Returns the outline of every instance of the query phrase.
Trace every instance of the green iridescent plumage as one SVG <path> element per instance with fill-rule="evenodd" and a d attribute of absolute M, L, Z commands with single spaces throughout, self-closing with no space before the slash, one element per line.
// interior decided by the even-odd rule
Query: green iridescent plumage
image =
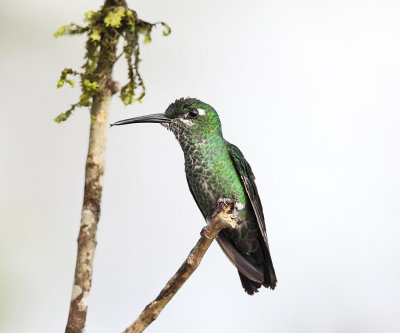
<path fill-rule="evenodd" d="M 227 198 L 239 201 L 245 207 L 240 212 L 237 219 L 238 227 L 232 230 L 224 230 L 219 234 L 217 241 L 227 256 L 238 269 L 242 284 L 247 293 L 252 294 L 257 291 L 262 285 L 274 289 L 277 282 L 269 250 L 262 207 L 254 180 L 254 176 L 250 166 L 239 149 L 225 140 L 222 135 L 221 124 L 217 112 L 209 105 L 193 98 L 178 99 L 168 107 L 165 113 L 129 119 L 118 122 L 112 125 L 119 125 L 142 122 L 153 122 L 160 123 L 174 133 L 182 148 L 185 160 L 185 169 L 188 185 L 193 196 L 206 221 L 210 221 L 219 198 Z"/>
<path fill-rule="evenodd" d="M 210 106 L 193 99 L 187 99 L 185 100 L 179 100 L 170 106 L 164 114 L 169 118 L 177 120 L 170 123 L 164 125 L 174 133 L 182 148 L 185 158 L 185 169 L 187 178 L 191 191 L 193 192 L 197 202 L 206 219 L 210 219 L 215 208 L 215 204 L 219 197 L 224 197 L 234 199 L 240 201 L 245 205 L 246 199 L 244 188 L 232 162 L 227 144 L 222 135 L 221 126 L 218 115 Z M 191 109 L 196 110 L 204 110 L 205 116 L 199 116 L 194 120 L 180 118 L 185 116 Z M 242 214 L 246 213 L 242 210 Z"/>

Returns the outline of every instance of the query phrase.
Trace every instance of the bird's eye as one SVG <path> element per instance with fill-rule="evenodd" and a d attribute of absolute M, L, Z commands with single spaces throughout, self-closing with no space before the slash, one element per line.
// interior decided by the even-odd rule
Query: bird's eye
<path fill-rule="evenodd" d="M 198 117 L 199 115 L 199 111 L 196 109 L 191 109 L 188 113 L 191 119 L 192 117 L 193 119 Z"/>

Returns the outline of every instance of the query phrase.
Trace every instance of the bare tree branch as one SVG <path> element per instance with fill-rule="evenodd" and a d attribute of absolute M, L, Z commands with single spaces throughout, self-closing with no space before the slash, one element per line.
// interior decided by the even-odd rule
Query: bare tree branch
<path fill-rule="evenodd" d="M 218 199 L 217 208 L 209 225 L 202 229 L 201 237 L 184 262 L 172 278 L 171 278 L 155 300 L 148 304 L 140 315 L 131 326 L 126 329 L 123 333 L 138 333 L 142 332 L 155 320 L 166 305 L 172 298 L 191 275 L 196 270 L 209 247 L 220 231 L 224 228 L 235 228 L 236 224 L 237 208 L 236 201 L 229 199 Z"/>
<path fill-rule="evenodd" d="M 100 215 L 100 208 L 104 168 L 106 137 L 108 125 L 107 121 L 111 94 L 111 90 L 107 90 L 101 100 L 93 103 L 92 111 L 93 119 L 90 127 L 89 146 L 86 164 L 86 168 L 84 198 L 81 217 L 81 224 L 78 239 L 78 247 L 73 288 L 71 298 L 69 315 L 66 330 L 67 333 L 83 332 L 85 324 L 92 278 L 93 264 L 95 249 L 97 244 L 96 237 L 97 227 Z"/>

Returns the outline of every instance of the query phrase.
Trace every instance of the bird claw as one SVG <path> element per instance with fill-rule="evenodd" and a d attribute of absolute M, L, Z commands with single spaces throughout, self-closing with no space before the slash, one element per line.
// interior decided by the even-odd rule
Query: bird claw
<path fill-rule="evenodd" d="M 217 202 L 217 206 L 219 211 L 221 211 L 224 207 L 231 206 L 231 213 L 233 214 L 233 218 L 236 219 L 238 215 L 239 211 L 241 211 L 244 207 L 245 206 L 241 203 L 239 201 L 227 198 L 219 198 Z"/>
<path fill-rule="evenodd" d="M 226 206 L 231 203 L 235 203 L 238 201 L 227 198 L 219 198 L 217 202 L 218 206 L 222 206 L 220 205 Z"/>

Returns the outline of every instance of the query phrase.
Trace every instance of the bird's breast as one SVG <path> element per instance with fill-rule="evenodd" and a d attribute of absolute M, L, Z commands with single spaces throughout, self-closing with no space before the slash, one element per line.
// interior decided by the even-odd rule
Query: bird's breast
<path fill-rule="evenodd" d="M 216 207 L 217 200 L 220 198 L 228 198 L 237 200 L 246 206 L 246 196 L 244 188 L 231 160 L 229 153 L 227 149 L 216 149 L 212 147 L 203 147 L 203 149 L 199 148 L 195 148 L 185 155 L 185 170 L 190 188 L 200 208 L 207 219 L 210 219 Z"/>

